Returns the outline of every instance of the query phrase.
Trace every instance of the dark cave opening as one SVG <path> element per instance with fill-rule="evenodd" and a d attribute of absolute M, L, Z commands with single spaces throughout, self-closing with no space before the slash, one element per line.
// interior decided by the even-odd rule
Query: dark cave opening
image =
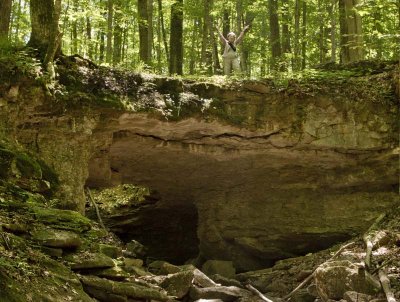
<path fill-rule="evenodd" d="M 139 203 L 132 201 L 109 210 L 101 210 L 102 206 L 100 203 L 100 210 L 102 219 L 106 227 L 120 238 L 125 243 L 135 240 L 144 245 L 147 249 L 147 261 L 158 260 L 164 260 L 179 265 L 183 264 L 188 260 L 196 258 L 199 253 L 199 240 L 197 236 L 198 217 L 198 213 L 195 205 L 191 202 L 181 203 L 172 207 L 163 205 L 159 194 L 152 192 L 147 196 L 145 196 L 145 200 Z M 86 212 L 88 217 L 97 220 L 95 209 L 92 207 L 88 207 Z"/>

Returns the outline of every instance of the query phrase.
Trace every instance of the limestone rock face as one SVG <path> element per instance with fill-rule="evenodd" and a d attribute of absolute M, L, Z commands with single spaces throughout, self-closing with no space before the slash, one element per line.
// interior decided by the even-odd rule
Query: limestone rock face
<path fill-rule="evenodd" d="M 165 254 L 168 259 L 182 262 L 198 251 L 202 258 L 232 261 L 237 271 L 253 270 L 265 267 L 277 260 L 322 249 L 364 231 L 378 215 L 398 202 L 396 187 L 398 183 L 398 108 L 390 77 L 384 74 L 332 83 L 311 83 L 301 87 L 295 83 L 279 90 L 271 83 L 248 81 L 220 85 L 141 76 L 125 76 L 113 71 L 93 70 L 80 73 L 78 67 L 74 75 L 60 69 L 60 81 L 68 91 L 67 100 L 51 100 L 40 85 L 21 83 L 4 84 L 0 88 L 0 116 L 1 136 L 11 137 L 38 154 L 60 177 L 59 199 L 66 208 L 84 210 L 84 185 L 103 187 L 126 183 L 148 186 L 159 193 L 159 199 L 155 204 L 135 213 L 117 215 L 108 227 L 125 235 L 124 240 L 136 239 L 149 248 L 149 256 Z M 118 106 L 111 106 L 113 100 L 118 100 Z"/>
<path fill-rule="evenodd" d="M 226 110 L 247 123 L 237 126 L 217 120 L 184 119 L 177 122 L 165 122 L 140 114 L 122 114 L 111 130 L 112 137 L 106 146 L 101 146 L 90 162 L 88 184 L 92 186 L 109 186 L 124 183 L 133 183 L 147 186 L 157 191 L 160 197 L 153 215 L 137 215 L 133 222 L 132 216 L 112 222 L 116 229 L 125 222 L 134 226 L 131 230 L 137 236 L 141 225 L 158 234 L 157 226 L 161 220 L 164 227 L 157 242 L 146 242 L 146 238 L 135 237 L 151 249 L 159 244 L 159 250 L 165 237 L 180 243 L 184 237 L 175 227 L 181 226 L 185 229 L 197 229 L 200 253 L 204 258 L 232 261 L 238 271 L 258 269 L 270 265 L 273 261 L 322 249 L 364 231 L 380 213 L 396 203 L 397 168 L 396 164 L 398 151 L 393 144 L 393 123 L 398 111 L 390 104 L 385 108 L 339 96 L 322 96 L 299 99 L 267 94 L 254 96 L 243 92 L 235 99 L 225 102 Z M 193 217 L 193 204 L 198 216 L 196 220 L 187 217 Z M 181 244 L 178 251 L 186 248 L 191 245 Z M 233 98 L 234 92 L 224 91 L 228 95 Z M 171 257 L 175 262 L 182 257 Z M 152 223 L 150 217 L 157 217 Z"/>

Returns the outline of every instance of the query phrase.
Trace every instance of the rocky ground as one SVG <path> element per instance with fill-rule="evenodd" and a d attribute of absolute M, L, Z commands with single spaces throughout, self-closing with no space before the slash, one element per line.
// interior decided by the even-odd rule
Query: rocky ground
<path fill-rule="evenodd" d="M 52 208 L 51 189 L 58 184 L 41 162 L 24 153 L 4 145 L 0 149 L 2 178 L 0 186 L 0 279 L 1 301 L 7 302 L 44 301 L 103 301 L 107 302 L 134 301 L 241 301 L 281 301 L 285 299 L 293 301 L 336 300 L 355 301 L 385 301 L 385 294 L 382 285 L 387 275 L 393 297 L 389 296 L 388 301 L 392 302 L 400 297 L 400 210 L 396 209 L 375 224 L 363 238 L 358 238 L 324 251 L 302 257 L 278 261 L 273 268 L 237 274 L 230 261 L 208 260 L 202 264 L 201 270 L 190 264 L 178 266 L 165 262 L 146 258 L 146 248 L 138 242 L 133 240 L 125 244 L 97 223 L 73 211 Z M 365 242 L 371 242 L 371 261 L 367 267 Z M 292 294 L 289 293 L 304 280 L 310 280 Z M 126 204 L 124 200 L 119 206 Z"/>

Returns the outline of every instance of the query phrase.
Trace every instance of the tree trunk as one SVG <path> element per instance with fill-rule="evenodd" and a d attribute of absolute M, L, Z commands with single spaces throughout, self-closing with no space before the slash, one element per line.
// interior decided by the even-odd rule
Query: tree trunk
<path fill-rule="evenodd" d="M 269 6 L 269 19 L 270 35 L 271 55 L 272 53 L 271 62 L 271 69 L 273 70 L 277 70 L 279 59 L 281 55 L 280 33 L 279 31 L 278 8 L 278 4 L 277 0 L 268 0 Z"/>
<path fill-rule="evenodd" d="M 301 66 L 301 67 L 303 71 L 306 67 L 306 54 L 307 36 L 306 38 L 307 29 L 306 24 L 307 26 L 307 5 L 306 0 L 301 0 L 303 1 L 303 5 L 302 19 L 303 17 L 302 24 L 302 40 L 301 59 L 302 57 Z"/>
<path fill-rule="evenodd" d="M 157 69 L 160 74 L 162 71 L 161 52 L 161 42 L 162 38 L 161 29 L 161 19 L 160 8 L 158 5 L 157 16 L 157 24 L 156 28 L 157 40 L 157 46 L 156 50 L 157 60 Z"/>
<path fill-rule="evenodd" d="M 123 32 L 122 50 L 121 58 L 122 62 L 124 62 L 126 58 L 126 55 L 128 51 L 128 45 L 129 47 L 128 38 L 128 25 L 126 20 L 125 22 Z"/>
<path fill-rule="evenodd" d="M 377 7 L 374 12 L 373 15 L 374 21 L 373 30 L 377 32 L 379 35 L 383 34 L 382 21 L 382 13 L 381 8 Z M 382 41 L 380 37 L 376 38 L 375 46 L 376 52 L 376 58 L 379 60 L 383 59 L 382 58 L 383 49 L 382 46 Z M 400 2 L 399 5 L 400 7 Z"/>
<path fill-rule="evenodd" d="M 347 63 L 363 59 L 363 43 L 361 23 L 361 18 L 354 9 L 359 0 L 339 0 L 340 28 L 341 38 L 340 42 L 341 52 L 341 63 Z"/>
<path fill-rule="evenodd" d="M 211 15 L 212 3 L 213 5 L 212 0 L 204 0 L 204 8 L 203 21 L 202 40 L 201 57 L 201 61 L 203 68 L 207 70 L 207 74 L 212 75 L 212 50 L 210 40 Z"/>
<path fill-rule="evenodd" d="M 262 16 L 261 33 L 261 38 L 262 38 L 260 50 L 261 56 L 261 60 L 260 73 L 261 77 L 265 77 L 266 73 L 267 59 L 267 48 L 266 46 L 268 38 L 267 33 L 267 31 L 266 16 Z"/>
<path fill-rule="evenodd" d="M 139 54 L 140 60 L 144 62 L 148 67 L 151 63 L 151 59 L 149 55 L 151 51 L 150 49 L 149 32 L 149 26 L 148 19 L 149 21 L 148 10 L 148 0 L 138 0 L 138 11 L 139 19 L 138 17 L 139 31 Z"/>
<path fill-rule="evenodd" d="M 153 51 L 153 41 L 154 37 L 153 30 L 153 0 L 147 0 L 148 20 L 147 18 L 148 30 L 148 48 L 147 46 L 148 53 L 147 55 L 149 59 L 149 65 L 153 64 L 152 63 L 152 58 L 153 54 L 152 49 Z"/>
<path fill-rule="evenodd" d="M 37 49 L 43 58 L 50 42 L 50 35 L 51 35 L 54 23 L 54 0 L 30 0 L 30 6 L 31 28 L 32 26 L 30 41 L 29 39 L 28 46 Z"/>
<path fill-rule="evenodd" d="M 323 63 L 325 58 L 325 47 L 324 43 L 325 37 L 324 33 L 325 31 L 324 23 L 323 12 L 324 11 L 322 5 L 321 0 L 318 0 L 318 6 L 319 32 L 318 40 L 319 54 L 319 63 Z"/>
<path fill-rule="evenodd" d="M 75 0 L 73 2 L 73 10 L 75 14 L 75 16 L 74 20 L 72 24 L 72 47 L 71 53 L 73 54 L 77 54 L 78 52 L 78 17 L 77 19 L 78 11 L 78 2 L 79 1 Z"/>
<path fill-rule="evenodd" d="M 99 59 L 100 63 L 104 62 L 105 46 L 105 33 L 102 29 L 100 32 L 100 38 L 99 55 Z"/>
<path fill-rule="evenodd" d="M 218 45 L 219 37 L 218 40 L 216 38 L 212 26 L 210 26 L 209 29 L 209 36 L 211 40 L 212 46 L 212 56 L 213 64 L 214 74 L 217 74 L 220 69 L 221 71 L 221 66 L 219 62 L 218 51 Z M 213 20 L 211 17 L 211 24 L 213 24 Z"/>
<path fill-rule="evenodd" d="M 113 65 L 116 65 L 121 62 L 121 55 L 122 49 L 121 51 L 122 43 L 122 29 L 121 25 L 122 21 L 121 5 L 120 1 L 116 0 L 114 0 L 114 16 L 113 21 L 114 25 L 113 42 L 113 54 L 112 59 Z"/>
<path fill-rule="evenodd" d="M 301 51 L 300 44 L 300 10 L 301 12 L 300 5 L 301 5 L 300 0 L 295 0 L 295 10 L 294 39 L 294 51 L 293 70 L 297 71 L 300 70 L 301 65 L 300 58 L 300 49 Z M 331 1 L 335 1 L 337 0 L 333 0 Z"/>
<path fill-rule="evenodd" d="M 193 32 L 195 33 L 192 39 L 191 38 L 190 57 L 189 70 L 189 74 L 192 75 L 195 73 L 196 60 L 196 56 L 197 52 L 196 51 L 196 46 L 198 42 L 198 36 L 196 32 L 195 32 L 197 27 L 198 29 L 198 24 L 200 24 L 200 20 L 196 18 L 196 19 L 193 20 Z"/>
<path fill-rule="evenodd" d="M 116 25 L 114 29 L 114 38 L 113 43 L 114 41 L 113 50 L 113 65 L 116 65 L 121 62 L 122 52 L 122 28 L 120 25 Z"/>
<path fill-rule="evenodd" d="M 171 27 L 170 38 L 170 52 L 169 71 L 170 75 L 177 74 L 182 76 L 183 70 L 183 0 L 175 0 L 171 7 L 171 24 L 170 29 Z"/>
<path fill-rule="evenodd" d="M 243 39 L 243 41 L 241 44 L 241 69 L 249 78 L 251 75 L 251 68 L 250 53 L 250 49 L 249 45 L 246 40 L 247 39 Z M 243 28 L 245 24 L 247 25 L 251 24 L 251 23 L 254 18 L 253 14 L 247 12 L 245 16 L 245 22 L 242 22 L 242 26 L 239 30 L 243 29 Z"/>
<path fill-rule="evenodd" d="M 61 0 L 55 0 L 54 7 L 52 16 L 53 18 L 51 26 L 51 30 L 50 34 L 49 41 L 44 59 L 43 63 L 47 71 L 52 79 L 56 78 L 55 77 L 55 72 L 53 62 L 56 55 L 60 47 L 62 34 L 59 28 L 59 20 L 61 12 Z"/>
<path fill-rule="evenodd" d="M 88 57 L 89 59 L 93 59 L 93 50 L 92 33 L 92 29 L 91 22 L 89 16 L 87 16 L 86 19 L 86 33 L 87 39 Z"/>
<path fill-rule="evenodd" d="M 240 31 L 243 27 L 244 26 L 244 22 L 243 17 L 244 17 L 243 8 L 243 0 L 236 0 L 236 32 L 237 36 L 235 37 L 238 37 Z M 244 43 L 242 42 L 238 47 L 238 52 L 240 56 L 240 70 L 242 71 L 246 71 L 246 60 Z"/>
<path fill-rule="evenodd" d="M 224 9 L 223 18 L 223 27 L 222 32 L 225 38 L 226 36 L 227 38 L 227 34 L 231 31 L 230 28 L 230 15 L 228 10 L 226 9 Z M 224 51 L 225 45 L 221 44 L 221 53 L 225 52 Z"/>
<path fill-rule="evenodd" d="M 108 7 L 107 26 L 107 38 L 106 57 L 106 61 L 107 63 L 111 63 L 112 57 L 112 47 L 113 27 L 113 19 L 114 11 L 113 4 L 113 0 L 108 0 Z"/>
<path fill-rule="evenodd" d="M 11 16 L 12 0 L 1 0 L 0 3 L 0 42 L 2 41 L 6 41 L 8 38 Z"/>
<path fill-rule="evenodd" d="M 164 47 L 166 55 L 167 63 L 169 60 L 169 52 L 168 48 L 167 37 L 164 23 L 164 19 L 162 7 L 162 0 L 158 0 L 158 6 L 160 17 L 162 34 L 164 45 Z"/>
<path fill-rule="evenodd" d="M 21 0 L 19 0 L 18 3 L 18 10 L 16 20 L 18 20 L 14 23 L 16 24 L 15 27 L 15 37 L 14 41 L 17 42 L 19 39 L 19 33 L 20 23 L 19 19 L 21 16 Z M 26 5 L 26 2 L 24 2 L 24 5 Z"/>
<path fill-rule="evenodd" d="M 289 1 L 287 0 L 282 0 L 282 6 L 283 4 L 282 11 L 282 53 L 290 53 L 291 51 L 290 38 L 289 26 L 290 22 L 289 9 Z"/>
<path fill-rule="evenodd" d="M 331 4 L 329 12 L 331 17 L 330 23 L 331 27 L 331 32 L 330 36 L 331 42 L 331 62 L 336 62 L 336 17 L 335 13 L 336 9 L 336 0 L 331 0 Z"/>

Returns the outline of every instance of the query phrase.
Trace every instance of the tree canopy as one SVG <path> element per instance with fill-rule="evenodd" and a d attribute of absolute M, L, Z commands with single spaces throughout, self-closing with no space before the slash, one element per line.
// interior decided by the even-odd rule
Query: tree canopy
<path fill-rule="evenodd" d="M 61 0 L 61 11 L 57 12 L 58 0 L 2 0 L 0 4 L 0 39 L 19 45 L 27 44 L 34 48 L 48 48 L 48 44 L 60 43 L 61 52 L 67 55 L 77 54 L 96 63 L 164 74 L 208 75 L 221 73 L 221 55 L 223 51 L 214 28 L 219 28 L 225 36 L 230 30 L 238 34 L 248 23 L 251 27 L 239 49 L 242 72 L 248 76 L 263 77 L 274 70 L 287 71 L 299 71 L 319 64 L 334 63 L 346 63 L 364 59 L 397 60 L 399 51 L 400 3 L 395 0 L 229 0 L 222 1 L 205 0 Z M 59 30 L 54 20 L 59 19 Z"/>

